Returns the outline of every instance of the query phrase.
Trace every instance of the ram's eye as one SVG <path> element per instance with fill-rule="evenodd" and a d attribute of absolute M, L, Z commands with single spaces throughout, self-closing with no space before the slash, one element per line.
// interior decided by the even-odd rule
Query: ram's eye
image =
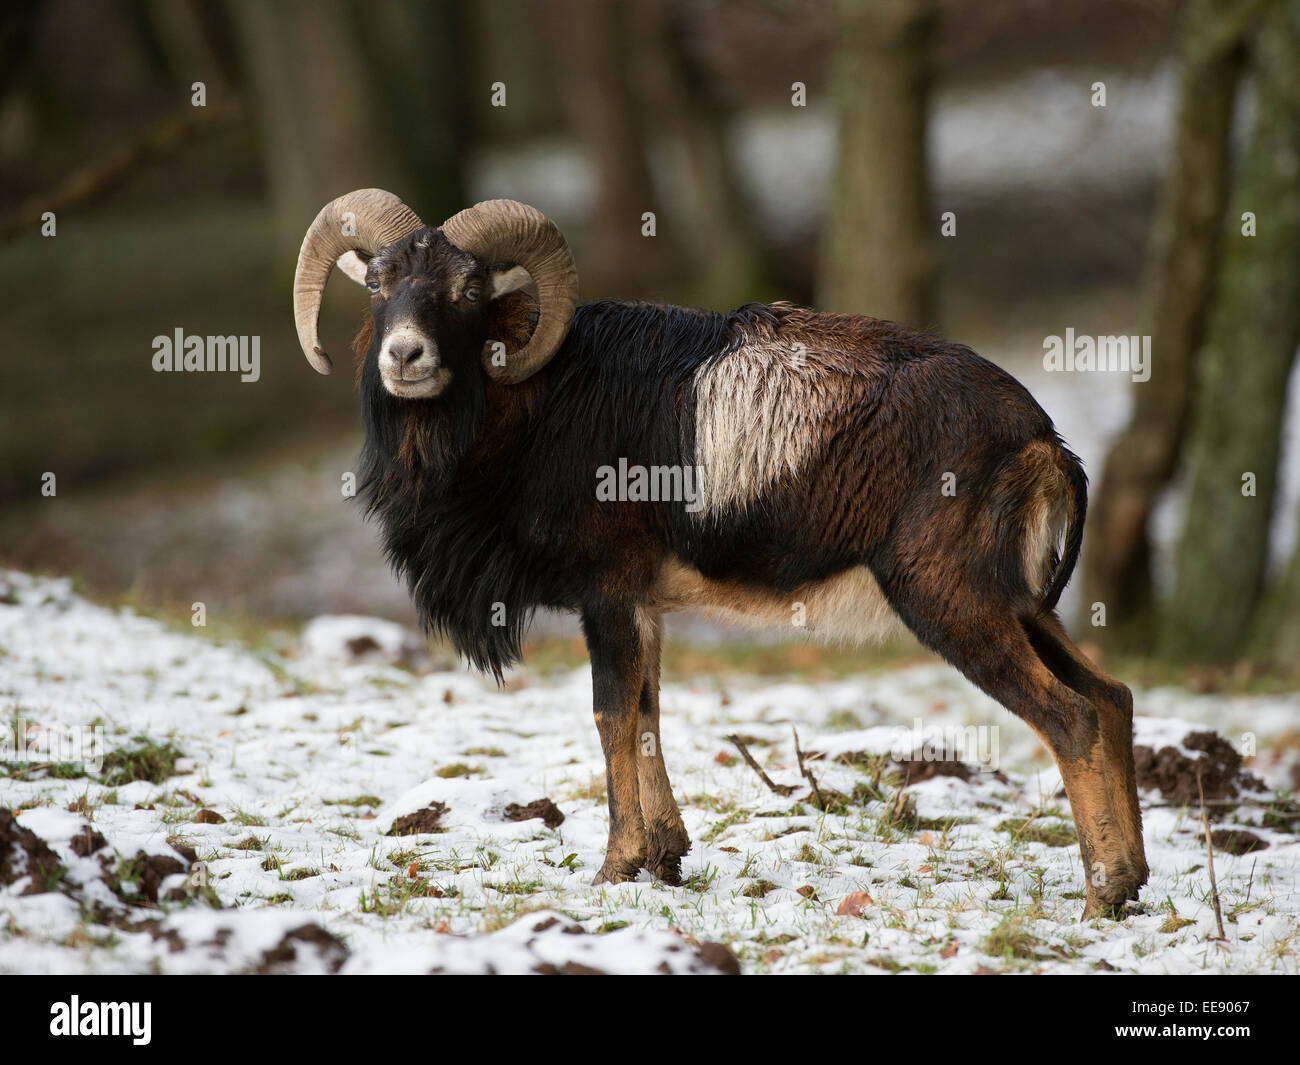
<path fill-rule="evenodd" d="M 380 290 L 380 285 L 378 281 L 372 280 L 366 282 L 366 288 L 373 293 L 378 293 Z"/>
<path fill-rule="evenodd" d="M 470 286 L 464 291 L 463 295 L 465 299 L 471 302 L 477 302 L 481 296 L 481 288 L 477 286 Z"/>

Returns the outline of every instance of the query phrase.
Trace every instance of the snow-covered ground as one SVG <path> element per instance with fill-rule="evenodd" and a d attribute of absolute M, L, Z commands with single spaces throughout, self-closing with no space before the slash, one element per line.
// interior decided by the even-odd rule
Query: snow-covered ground
<path fill-rule="evenodd" d="M 1223 827 L 1248 828 L 1268 849 L 1214 857 L 1227 939 L 1217 943 L 1197 815 L 1150 792 L 1144 798 L 1151 879 L 1140 906 L 1121 922 L 1081 922 L 1081 865 L 1056 773 L 1029 731 L 947 669 L 926 665 L 827 684 L 695 681 L 663 688 L 665 756 L 694 846 L 684 863 L 685 887 L 650 881 L 590 887 L 605 841 L 604 777 L 585 670 L 546 680 L 521 670 L 500 690 L 465 671 L 418 674 L 376 660 L 404 645 L 392 630 L 347 618 L 315 626 L 296 658 L 232 647 L 78 599 L 67 582 L 0 572 L 0 763 L 0 972 L 386 971 L 721 971 L 738 963 L 743 971 L 1300 972 L 1300 837 L 1285 817 L 1264 820 L 1269 794 L 1224 814 Z M 1139 693 L 1140 743 L 1178 747 L 1195 725 L 1260 749 L 1249 770 L 1280 786 L 1300 712 L 1297 696 L 1195 696 L 1172 689 Z M 869 756 L 900 748 L 917 717 L 931 730 L 990 725 L 966 757 L 987 769 L 900 785 Z M 769 791 L 725 739 L 735 732 L 778 784 L 799 785 L 787 798 Z M 791 728 L 805 750 L 830 813 L 817 810 L 797 772 Z M 549 798 L 564 818 L 509 820 L 506 811 Z M 81 749 L 88 765 L 70 765 L 70 744 L 99 730 L 104 750 Z M 425 832 L 393 836 L 412 816 Z M 515 815 L 550 811 L 545 802 Z"/>

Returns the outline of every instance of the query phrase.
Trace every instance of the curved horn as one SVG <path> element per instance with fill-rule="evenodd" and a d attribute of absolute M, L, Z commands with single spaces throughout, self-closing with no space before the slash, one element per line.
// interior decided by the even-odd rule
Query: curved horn
<path fill-rule="evenodd" d="M 495 366 L 486 350 L 483 359 L 485 371 L 498 380 L 516 384 L 537 371 L 555 354 L 568 331 L 578 301 L 577 274 L 573 256 L 562 233 L 544 214 L 535 208 L 511 199 L 486 200 L 449 218 L 441 227 L 446 237 L 459 248 L 487 263 L 508 262 L 523 266 L 532 277 L 539 294 L 539 318 L 531 338 L 523 348 L 509 357 L 506 366 Z"/>
<path fill-rule="evenodd" d="M 416 230 L 424 227 L 424 223 L 396 195 L 380 189 L 361 189 L 338 197 L 322 208 L 307 231 L 299 254 L 293 288 L 294 319 L 301 347 L 311 365 L 322 374 L 331 373 L 332 363 L 319 342 L 318 322 L 325 284 L 336 261 L 347 251 L 363 251 L 370 255 Z"/>

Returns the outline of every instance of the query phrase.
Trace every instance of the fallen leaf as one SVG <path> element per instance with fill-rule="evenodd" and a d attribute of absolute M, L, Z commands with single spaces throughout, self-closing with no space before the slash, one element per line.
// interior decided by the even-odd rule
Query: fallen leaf
<path fill-rule="evenodd" d="M 918 843 L 923 846 L 931 846 L 933 842 L 932 834 L 928 831 L 923 831 L 917 838 Z"/>
<path fill-rule="evenodd" d="M 837 908 L 836 914 L 840 916 L 860 916 L 868 906 L 874 905 L 874 901 L 866 892 L 858 891 L 845 896 Z"/>
<path fill-rule="evenodd" d="M 958 946 L 956 940 L 950 940 L 940 952 L 940 957 L 945 960 L 954 957 L 958 951 Z"/>

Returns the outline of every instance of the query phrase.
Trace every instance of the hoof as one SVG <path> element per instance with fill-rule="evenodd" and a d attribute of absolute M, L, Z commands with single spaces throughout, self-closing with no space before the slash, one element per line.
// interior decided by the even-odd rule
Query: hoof
<path fill-rule="evenodd" d="M 1081 919 L 1085 921 L 1096 919 L 1101 919 L 1113 921 L 1121 921 L 1125 915 L 1125 902 L 1109 903 L 1100 901 L 1096 899 L 1087 899 Z"/>
<path fill-rule="evenodd" d="M 627 882 L 635 879 L 641 867 L 641 861 L 614 861 L 607 858 L 605 862 L 592 881 L 592 886 Z"/>
<path fill-rule="evenodd" d="M 650 873 L 666 885 L 677 886 L 681 885 L 681 859 L 690 850 L 691 842 L 683 826 L 677 825 L 659 832 L 652 830 L 648 834 L 647 858 L 645 866 Z"/>
<path fill-rule="evenodd" d="M 647 866 L 648 871 L 658 880 L 666 886 L 682 886 L 681 867 L 681 856 L 670 856 L 655 864 Z"/>
<path fill-rule="evenodd" d="M 1136 866 L 1136 885 L 1132 898 L 1136 900 L 1138 890 L 1147 884 L 1149 876 L 1149 868 L 1144 855 Z"/>
<path fill-rule="evenodd" d="M 1127 866 L 1109 877 L 1103 885 L 1088 884 L 1083 920 L 1099 917 L 1118 920 L 1123 917 L 1126 903 L 1139 900 L 1141 887 L 1146 883 L 1148 871 L 1144 860 L 1140 866 Z"/>

